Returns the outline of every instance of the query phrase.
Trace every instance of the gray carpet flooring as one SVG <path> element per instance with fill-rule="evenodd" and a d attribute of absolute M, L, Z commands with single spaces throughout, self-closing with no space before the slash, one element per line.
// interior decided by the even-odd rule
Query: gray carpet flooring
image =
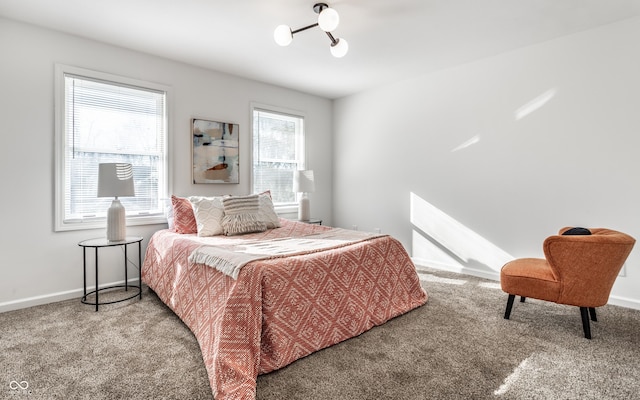
<path fill-rule="evenodd" d="M 608 305 L 598 309 L 598 322 L 592 323 L 592 340 L 584 339 L 578 308 L 528 299 L 524 304 L 516 302 L 510 320 L 502 319 L 506 299 L 497 282 L 421 267 L 419 274 L 430 297 L 426 305 L 356 337 L 297 361 L 289 366 L 258 378 L 257 399 L 525 399 L 640 399 L 640 311 Z M 0 314 L 0 398 L 15 399 L 211 399 L 212 395 L 198 345 L 188 328 L 146 288 L 141 301 L 135 300 L 101 307 L 99 313 L 77 299 Z"/>

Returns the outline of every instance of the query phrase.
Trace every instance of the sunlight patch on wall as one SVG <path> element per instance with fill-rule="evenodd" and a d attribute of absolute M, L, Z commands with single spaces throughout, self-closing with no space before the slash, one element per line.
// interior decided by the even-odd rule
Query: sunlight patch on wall
<path fill-rule="evenodd" d="M 414 258 L 414 262 L 419 259 L 424 261 L 424 266 L 451 270 L 457 272 L 462 272 L 462 264 L 455 258 L 446 252 L 419 231 L 414 229 L 412 235 L 412 257 Z"/>
<path fill-rule="evenodd" d="M 515 120 L 519 120 L 523 118 L 537 110 L 543 106 L 557 94 L 557 90 L 554 88 L 548 90 L 540 95 L 536 97 L 522 106 L 515 111 Z"/>
<path fill-rule="evenodd" d="M 505 263 L 514 259 L 514 257 L 417 195 L 410 192 L 410 220 L 414 227 L 412 247 L 413 257 L 431 265 L 460 271 L 464 268 L 468 268 L 494 272 L 498 272 Z"/>
<path fill-rule="evenodd" d="M 468 147 L 479 142 L 480 140 L 480 135 L 476 135 L 474 136 L 468 140 L 462 143 L 453 149 L 452 148 L 451 152 L 455 152 Z"/>

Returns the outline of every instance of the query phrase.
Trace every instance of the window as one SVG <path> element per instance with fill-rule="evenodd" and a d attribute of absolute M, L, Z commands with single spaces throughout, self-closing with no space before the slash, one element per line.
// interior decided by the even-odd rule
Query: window
<path fill-rule="evenodd" d="M 159 85 L 56 64 L 56 230 L 66 230 L 102 227 L 112 198 L 97 198 L 98 163 L 107 162 L 131 163 L 133 167 L 135 197 L 124 197 L 120 199 L 126 210 L 128 225 L 165 222 L 164 211 L 168 190 L 167 155 L 167 88 Z"/>
<path fill-rule="evenodd" d="M 296 199 L 297 193 L 292 192 L 293 178 L 293 171 L 300 169 L 305 169 L 304 122 L 304 117 L 292 113 L 276 111 L 269 109 L 253 106 L 253 169 L 253 193 L 259 193 L 270 189 L 275 208 L 282 210 L 286 207 L 297 206 Z"/>

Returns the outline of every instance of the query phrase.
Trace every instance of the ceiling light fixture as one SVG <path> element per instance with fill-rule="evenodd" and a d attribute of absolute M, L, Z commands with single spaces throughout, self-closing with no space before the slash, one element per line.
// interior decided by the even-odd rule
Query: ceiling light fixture
<path fill-rule="evenodd" d="M 339 23 L 339 16 L 336 10 L 331 8 L 325 3 L 317 3 L 313 6 L 313 10 L 318 16 L 318 22 L 293 31 L 289 25 L 279 25 L 274 32 L 274 39 L 279 46 L 287 46 L 293 41 L 293 35 L 311 28 L 318 26 L 327 34 L 331 41 L 330 49 L 331 53 L 334 57 L 340 58 L 347 54 L 348 50 L 348 44 L 346 40 L 342 38 L 335 38 L 331 32 L 336 29 Z"/>

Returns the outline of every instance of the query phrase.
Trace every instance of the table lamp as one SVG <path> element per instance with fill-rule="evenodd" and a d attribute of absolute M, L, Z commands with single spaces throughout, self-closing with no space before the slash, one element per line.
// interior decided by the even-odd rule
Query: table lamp
<path fill-rule="evenodd" d="M 314 192 L 315 188 L 313 170 L 298 170 L 294 171 L 293 182 L 293 192 L 302 192 L 299 202 L 298 219 L 302 221 L 310 221 L 310 206 L 309 199 L 306 194 L 309 193 Z"/>
<path fill-rule="evenodd" d="M 98 186 L 98 197 L 115 197 L 107 213 L 107 241 L 120 241 L 125 240 L 126 234 L 125 208 L 117 197 L 130 196 L 135 196 L 132 165 L 127 163 L 99 163 Z"/>

